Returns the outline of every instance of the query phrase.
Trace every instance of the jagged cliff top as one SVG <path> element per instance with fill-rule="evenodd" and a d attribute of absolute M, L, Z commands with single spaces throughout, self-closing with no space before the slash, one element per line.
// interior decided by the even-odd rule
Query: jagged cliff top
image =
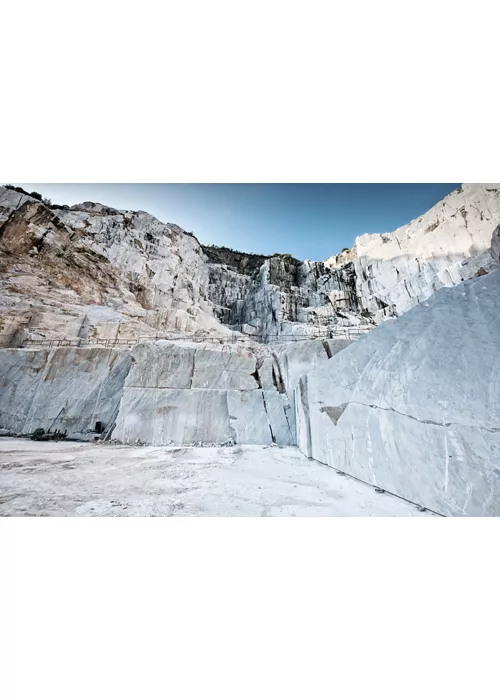
<path fill-rule="evenodd" d="M 485 274 L 497 264 L 495 229 L 500 223 L 500 185 L 470 185 L 459 187 L 419 218 L 389 234 L 366 234 L 357 238 L 353 248 L 328 259 L 325 263 L 301 262 L 287 254 L 268 256 L 241 252 L 222 247 L 201 245 L 193 234 L 174 224 L 163 223 L 145 211 L 118 210 L 100 203 L 85 202 L 71 206 L 53 204 L 38 193 L 29 193 L 18 187 L 0 187 L 0 341 L 28 333 L 28 337 L 131 338 L 167 331 L 183 336 L 197 334 L 225 336 L 238 329 L 255 336 L 303 334 L 312 329 L 380 321 L 388 315 L 400 314 L 441 287 L 456 284 L 477 274 Z"/>
<path fill-rule="evenodd" d="M 476 209 L 481 221 L 490 217 L 495 222 L 500 204 L 500 184 L 496 183 L 479 184 L 475 183 L 465 183 L 443 198 L 427 212 L 392 232 L 376 233 L 366 233 L 356 237 L 352 247 L 333 255 L 324 261 L 328 266 L 341 266 L 365 254 L 380 255 L 385 259 L 392 256 L 393 251 L 387 243 L 397 241 L 399 246 L 413 239 L 421 233 L 430 233 L 441 227 L 433 237 L 432 246 L 436 237 L 449 234 L 463 226 L 460 218 L 455 222 L 450 221 L 458 216 L 461 209 L 465 207 Z M 98 202 L 87 201 L 73 205 L 59 205 L 44 198 L 37 192 L 30 193 L 20 187 L 5 184 L 4 188 L 21 195 L 18 206 L 24 203 L 28 198 L 45 204 L 49 209 L 82 212 L 99 216 L 138 215 L 149 218 L 175 231 L 192 237 L 199 242 L 194 234 L 173 223 L 163 223 L 145 210 L 120 210 Z M 225 246 L 199 243 L 210 262 L 225 264 L 230 268 L 245 273 L 254 271 L 266 260 L 274 256 L 234 250 Z M 273 254 L 299 263 L 300 261 L 287 253 Z M 448 241 L 452 245 L 457 244 L 452 235 Z M 496 198 L 498 207 L 490 205 Z M 468 224 L 464 218 L 466 229 Z M 459 246 L 461 254 L 463 248 Z"/>
<path fill-rule="evenodd" d="M 351 250 L 333 256 L 326 260 L 326 265 L 339 267 L 356 258 L 366 257 L 389 260 L 407 253 L 420 258 L 432 258 L 439 250 L 447 255 L 455 255 L 466 256 L 472 244 L 477 250 L 490 244 L 493 231 L 499 223 L 500 215 L 500 184 L 463 184 L 434 205 L 430 210 L 394 231 L 378 234 L 366 233 L 357 237 Z"/>

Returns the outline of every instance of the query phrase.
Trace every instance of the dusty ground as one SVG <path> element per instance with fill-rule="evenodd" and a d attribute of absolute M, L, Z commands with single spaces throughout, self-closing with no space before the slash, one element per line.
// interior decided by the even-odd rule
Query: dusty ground
<path fill-rule="evenodd" d="M 0 438 L 0 516 L 200 516 L 427 516 L 432 514 L 419 512 L 416 507 L 390 495 L 377 493 L 374 488 L 338 474 L 335 470 L 305 458 L 296 447 L 241 446 L 221 448 L 187 448 L 137 447 L 70 442 L 36 443 L 29 440 Z"/>

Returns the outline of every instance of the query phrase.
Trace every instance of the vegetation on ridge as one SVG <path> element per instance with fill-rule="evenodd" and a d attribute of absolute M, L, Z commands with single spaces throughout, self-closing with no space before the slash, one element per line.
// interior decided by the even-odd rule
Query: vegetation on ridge
<path fill-rule="evenodd" d="M 262 254 L 250 253 L 237 250 L 231 248 L 223 245 L 209 244 L 202 244 L 203 248 L 207 248 L 215 250 L 226 251 L 238 255 L 242 255 L 250 257 L 254 257 L 265 258 L 271 257 L 272 256 Z"/>
<path fill-rule="evenodd" d="M 34 199 L 40 201 L 47 206 L 52 206 L 52 203 L 50 199 L 44 197 L 39 193 L 35 191 L 31 192 L 28 192 L 21 187 L 10 185 L 12 184 L 5 184 L 4 187 L 13 191 L 29 196 Z"/>

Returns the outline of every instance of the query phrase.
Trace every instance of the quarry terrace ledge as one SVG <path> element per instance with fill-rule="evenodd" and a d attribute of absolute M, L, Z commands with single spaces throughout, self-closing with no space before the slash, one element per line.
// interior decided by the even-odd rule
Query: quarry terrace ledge
<path fill-rule="evenodd" d="M 308 340 L 341 338 L 346 339 L 354 339 L 371 331 L 373 327 L 362 328 L 358 327 L 347 327 L 333 330 L 329 329 L 316 334 L 268 336 L 265 341 L 257 340 L 251 336 L 231 335 L 188 335 L 178 336 L 157 334 L 153 335 L 139 336 L 135 338 L 124 338 L 108 339 L 104 338 L 88 339 L 69 339 L 65 338 L 43 339 L 26 339 L 19 344 L 17 348 L 42 347 L 86 347 L 96 345 L 107 347 L 128 347 L 145 342 L 163 340 L 173 342 L 180 341 L 225 343 L 245 343 L 251 341 L 263 344 L 297 342 Z M 0 333 L 0 347 L 2 347 L 2 339 Z"/>

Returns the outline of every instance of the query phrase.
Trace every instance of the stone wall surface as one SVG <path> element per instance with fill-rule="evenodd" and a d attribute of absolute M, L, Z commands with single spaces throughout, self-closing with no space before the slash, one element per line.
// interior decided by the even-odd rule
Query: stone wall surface
<path fill-rule="evenodd" d="M 289 397 L 293 395 L 281 381 L 279 363 L 275 357 L 260 358 L 249 348 L 227 346 L 219 349 L 159 341 L 136 345 L 132 350 L 132 368 L 126 380 L 113 438 L 129 444 L 138 441 L 156 445 L 165 444 L 219 444 L 223 443 L 296 445 L 295 414 L 293 404 Z M 313 355 L 320 351 L 323 363 L 330 359 L 321 341 L 311 341 L 309 345 Z M 269 359 L 276 367 L 274 378 L 270 374 L 269 381 L 261 381 L 261 371 Z M 292 358 L 290 365 L 294 369 L 297 362 Z M 287 354 L 278 348 L 282 358 Z"/>
<path fill-rule="evenodd" d="M 113 439 L 126 443 L 167 444 L 220 444 L 224 443 L 296 445 L 295 413 L 292 388 L 303 371 L 329 360 L 323 341 L 309 341 L 294 345 L 258 348 L 264 357 L 247 347 L 222 345 L 215 349 L 194 343 L 159 341 L 139 344 L 128 350 L 110 350 L 98 347 L 46 350 L 0 349 L 0 428 L 17 433 L 30 433 L 38 428 L 67 431 L 69 436 L 78 439 L 94 439 L 95 422 L 100 421 Z"/>
<path fill-rule="evenodd" d="M 197 389 L 163 389 L 132 387 L 126 387 L 122 399 L 113 438 L 121 442 L 131 444 L 138 442 L 151 445 L 186 444 L 221 444 L 230 443 L 231 437 L 227 405 L 226 393 L 221 391 L 208 391 Z"/>
<path fill-rule="evenodd" d="M 108 429 L 115 418 L 123 389 L 125 378 L 130 368 L 131 360 L 129 351 L 107 350 L 100 348 L 61 348 L 54 350 L 32 350 L 0 349 L 0 428 L 19 433 L 30 433 L 37 429 L 67 431 L 68 437 L 76 439 L 92 439 L 96 422 L 100 421 Z"/>
<path fill-rule="evenodd" d="M 500 270 L 450 288 L 443 289 L 398 319 L 388 321 L 300 380 L 296 395 L 298 422 L 297 430 L 299 447 L 306 455 L 373 484 L 445 514 L 456 515 L 500 515 Z"/>

